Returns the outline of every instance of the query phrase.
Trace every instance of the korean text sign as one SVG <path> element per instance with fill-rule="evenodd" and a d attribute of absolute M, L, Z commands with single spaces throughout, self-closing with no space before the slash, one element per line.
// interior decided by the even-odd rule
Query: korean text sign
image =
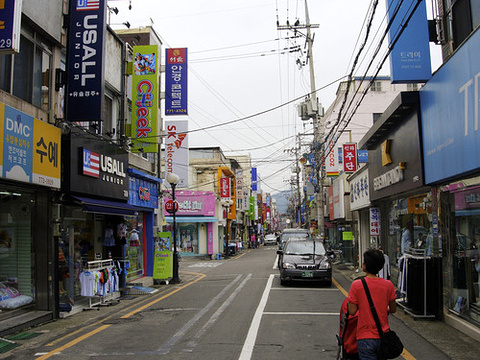
<path fill-rule="evenodd" d="M 373 236 L 379 236 L 380 234 L 380 209 L 376 207 L 372 207 L 371 209 L 370 207 L 370 235 Z"/>
<path fill-rule="evenodd" d="M 34 118 L 11 107 L 0 103 L 0 176 L 6 178 L 24 182 L 32 183 L 53 188 L 60 188 L 61 152 L 61 129 Z"/>
<path fill-rule="evenodd" d="M 187 48 L 172 48 L 166 50 L 165 93 L 165 115 L 188 115 L 187 100 L 187 73 Z"/>
<path fill-rule="evenodd" d="M 134 59 L 133 63 L 134 67 L 132 78 L 132 122 L 130 138 L 133 144 L 132 151 L 134 152 L 157 153 L 157 143 L 159 143 L 158 132 L 158 111 L 159 107 L 158 74 L 157 70 L 158 66 L 158 45 L 149 45 L 147 46 L 133 46 Z"/>
<path fill-rule="evenodd" d="M 352 173 L 356 171 L 357 169 L 357 157 L 356 144 L 354 143 L 346 143 L 348 144 L 343 144 L 343 156 L 344 172 L 347 173 Z"/>
<path fill-rule="evenodd" d="M 69 32 L 67 66 L 68 81 L 67 90 L 67 119 L 72 122 L 79 121 L 98 121 L 103 119 L 104 89 L 105 63 L 105 43 L 106 23 L 105 19 L 106 9 L 106 0 L 70 0 L 70 25 Z"/>

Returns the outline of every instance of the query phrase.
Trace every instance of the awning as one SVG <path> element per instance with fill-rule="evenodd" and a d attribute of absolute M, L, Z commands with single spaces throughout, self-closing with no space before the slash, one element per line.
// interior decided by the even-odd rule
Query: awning
<path fill-rule="evenodd" d="M 74 196 L 73 198 L 78 201 L 80 201 L 82 207 L 85 212 L 97 213 L 102 214 L 109 214 L 125 216 L 138 216 L 138 209 L 135 207 L 126 203 L 104 200 L 95 199 L 82 197 L 78 197 Z"/>
<path fill-rule="evenodd" d="M 204 216 L 197 216 L 199 217 L 193 216 L 176 216 L 176 222 L 180 222 L 184 223 L 193 222 L 201 223 L 206 222 L 216 222 L 219 220 L 212 216 L 202 217 Z M 173 217 L 171 216 L 166 216 L 166 221 L 169 223 L 173 223 Z"/>

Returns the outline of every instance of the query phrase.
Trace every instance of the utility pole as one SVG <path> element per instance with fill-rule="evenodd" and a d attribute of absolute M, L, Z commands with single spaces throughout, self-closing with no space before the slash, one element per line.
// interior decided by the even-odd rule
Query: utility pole
<path fill-rule="evenodd" d="M 324 145 L 325 129 L 324 124 L 319 120 L 323 115 L 323 109 L 319 103 L 316 91 L 313 55 L 313 38 L 311 34 L 311 29 L 320 27 L 310 23 L 307 0 L 305 0 L 305 4 L 306 24 L 300 24 L 298 19 L 293 26 L 289 24 L 285 25 L 277 25 L 277 30 L 292 30 L 295 34 L 300 33 L 300 30 L 306 29 L 306 34 L 302 34 L 305 36 L 307 45 L 307 58 L 306 62 L 309 66 L 310 76 L 310 85 L 311 93 L 304 103 L 300 105 L 301 109 L 301 114 L 302 120 L 306 120 L 313 119 L 314 137 L 312 149 L 315 153 L 315 165 L 313 170 L 316 174 L 317 182 L 315 197 L 317 222 L 319 234 L 324 233 L 324 206 L 323 185 L 322 162 L 320 154 Z M 297 60 L 297 64 L 306 65 Z"/>

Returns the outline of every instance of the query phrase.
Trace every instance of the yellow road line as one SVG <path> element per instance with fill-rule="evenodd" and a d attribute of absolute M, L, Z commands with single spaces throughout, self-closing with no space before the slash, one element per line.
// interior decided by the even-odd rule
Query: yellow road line
<path fill-rule="evenodd" d="M 90 337 L 110 327 L 112 325 L 103 325 L 71 341 L 66 344 L 47 353 L 37 359 L 38 360 L 45 360 L 58 353 L 73 346 Z M 121 316 L 121 318 L 127 318 L 133 315 L 146 308 L 147 308 L 168 297 L 203 279 L 207 275 L 198 273 L 190 273 L 198 276 L 198 278 L 178 288 L 159 298 L 149 302 L 143 306 L 125 315 Z M 80 329 L 75 332 L 68 335 L 67 337 L 75 333 L 82 331 L 86 327 Z M 106 320 L 105 318 L 96 323 L 98 324 Z M 135 304 L 131 306 L 131 307 L 135 307 Z M 88 327 L 92 325 L 86 326 Z"/>
<path fill-rule="evenodd" d="M 56 354 L 75 345 L 84 340 L 110 327 L 112 325 L 104 325 L 100 327 L 71 341 L 68 343 L 36 359 L 39 360 L 43 360 L 47 359 Z"/>

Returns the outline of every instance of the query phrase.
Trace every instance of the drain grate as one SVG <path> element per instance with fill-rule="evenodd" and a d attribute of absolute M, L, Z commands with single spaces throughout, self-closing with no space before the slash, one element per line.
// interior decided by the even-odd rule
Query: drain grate
<path fill-rule="evenodd" d="M 21 332 L 23 333 L 14 334 L 16 335 L 7 336 L 6 339 L 11 340 L 27 340 L 35 337 L 40 335 L 42 333 L 32 332 Z"/>
<path fill-rule="evenodd" d="M 0 353 L 4 353 L 17 347 L 21 345 L 14 342 L 1 338 L 0 339 Z"/>

